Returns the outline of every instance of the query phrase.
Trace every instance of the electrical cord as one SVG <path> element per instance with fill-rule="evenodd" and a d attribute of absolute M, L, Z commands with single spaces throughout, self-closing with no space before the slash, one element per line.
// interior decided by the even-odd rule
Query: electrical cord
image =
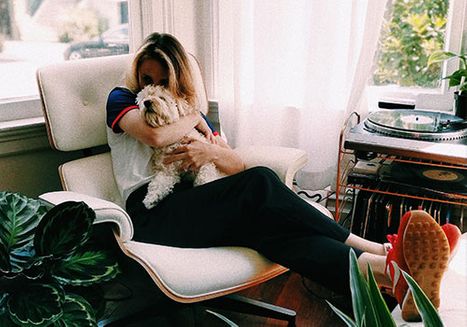
<path fill-rule="evenodd" d="M 308 199 L 312 199 L 317 198 L 316 202 L 321 202 L 322 200 L 322 196 L 319 194 L 310 195 L 305 191 L 298 191 L 297 194 L 300 195 L 305 195 Z"/>

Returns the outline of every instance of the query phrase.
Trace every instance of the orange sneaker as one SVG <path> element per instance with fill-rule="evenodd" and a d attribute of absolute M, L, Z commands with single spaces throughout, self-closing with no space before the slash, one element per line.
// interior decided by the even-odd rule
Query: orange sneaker
<path fill-rule="evenodd" d="M 404 278 L 394 270 L 394 266 L 390 264 L 393 260 L 398 266 L 412 276 L 436 308 L 438 308 L 440 303 L 440 298 L 439 293 L 441 280 L 448 263 L 450 251 L 448 239 L 443 230 L 429 214 L 421 210 L 414 210 L 407 213 L 402 217 L 397 236 L 392 249 L 388 255 L 387 260 L 390 276 L 393 282 L 393 292 L 402 309 L 402 318 L 407 321 L 420 321 L 421 319 L 408 286 Z"/>
<path fill-rule="evenodd" d="M 401 217 L 399 226 L 398 230 L 398 234 L 387 235 L 387 239 L 391 242 L 392 248 L 389 247 L 386 260 L 386 273 L 390 278 L 392 282 L 392 294 L 396 299 L 399 304 L 401 304 L 406 294 L 408 289 L 408 285 L 400 272 L 395 270 L 391 262 L 395 261 L 401 270 L 408 271 L 408 267 L 405 260 L 403 248 L 403 239 L 406 227 L 411 217 L 411 213 L 409 211 Z"/>
<path fill-rule="evenodd" d="M 461 232 L 459 228 L 455 225 L 448 223 L 445 224 L 441 226 L 441 227 L 447 238 L 449 244 L 450 254 L 450 259 L 455 254 L 459 240 L 461 236 Z"/>

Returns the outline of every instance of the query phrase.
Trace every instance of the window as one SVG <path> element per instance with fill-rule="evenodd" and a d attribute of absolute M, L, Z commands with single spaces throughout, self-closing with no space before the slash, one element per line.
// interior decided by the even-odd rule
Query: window
<path fill-rule="evenodd" d="M 59 62 L 84 58 L 124 54 L 129 52 L 128 19 L 128 2 L 124 0 L 80 0 L 72 1 L 50 0 L 0 0 L 0 77 L 0 102 L 1 120 L 9 120 L 41 115 L 38 103 L 38 93 L 35 74 L 38 67 Z M 25 112 L 29 105 L 35 108 L 30 110 L 29 114 Z"/>
<path fill-rule="evenodd" d="M 456 52 L 461 50 L 462 36 L 466 34 L 465 14 L 466 6 L 466 0 L 394 0 L 389 2 L 385 23 L 381 35 L 374 73 L 370 90 L 370 108 L 377 108 L 377 101 L 384 100 L 394 102 L 415 104 L 417 108 L 424 109 L 451 110 L 453 97 L 442 77 L 447 75 L 456 68 L 454 62 L 447 64 L 438 64 L 427 67 L 428 58 L 433 51 L 447 49 Z M 465 53 L 465 36 L 463 49 Z"/>

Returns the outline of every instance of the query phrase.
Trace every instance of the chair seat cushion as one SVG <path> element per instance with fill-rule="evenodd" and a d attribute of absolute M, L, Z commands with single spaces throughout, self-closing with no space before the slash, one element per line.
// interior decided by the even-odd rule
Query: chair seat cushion
<path fill-rule="evenodd" d="M 288 269 L 270 261 L 251 249 L 242 247 L 184 248 L 180 248 L 130 241 L 121 244 L 128 254 L 144 266 L 147 271 L 166 295 L 179 302 L 188 303 L 216 297 L 223 294 L 228 294 L 260 283 L 282 273 Z"/>

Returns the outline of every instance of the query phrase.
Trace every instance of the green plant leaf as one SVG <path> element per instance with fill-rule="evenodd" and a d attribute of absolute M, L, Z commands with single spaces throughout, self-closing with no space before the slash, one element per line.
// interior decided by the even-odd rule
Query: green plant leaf
<path fill-rule="evenodd" d="M 9 272 L 11 270 L 11 266 L 9 254 L 7 249 L 5 245 L 0 241 L 0 276 L 1 276 L 5 273 Z"/>
<path fill-rule="evenodd" d="M 351 249 L 349 254 L 350 270 L 350 283 L 352 298 L 352 302 L 354 315 L 357 325 L 361 325 L 364 316 L 366 321 L 367 326 L 379 326 L 378 322 L 371 298 L 369 292 L 369 288 L 364 277 L 361 272 L 358 265 L 356 255 L 353 249 Z"/>
<path fill-rule="evenodd" d="M 55 258 L 67 256 L 73 253 L 76 249 L 84 244 L 89 238 L 93 221 L 95 218 L 95 212 L 83 202 L 68 201 L 51 208 L 38 224 L 34 239 L 34 246 L 37 254 L 41 256 L 53 255 Z"/>
<path fill-rule="evenodd" d="M 33 238 L 35 229 L 39 222 L 48 209 L 38 200 L 29 198 L 17 193 L 5 192 L 0 192 L 0 221 L 2 222 L 0 225 L 0 243 L 2 243 L 8 253 L 13 249 L 16 249 L 24 246 L 31 242 Z"/>
<path fill-rule="evenodd" d="M 459 85 L 461 81 L 463 75 L 466 79 L 467 81 L 467 69 L 461 69 L 463 70 L 458 70 L 453 73 L 453 74 L 446 77 L 443 79 L 449 79 L 449 87 L 451 87 Z"/>
<path fill-rule="evenodd" d="M 7 304 L 8 310 L 12 321 L 22 326 L 46 326 L 59 319 L 62 314 L 62 308 L 61 304 L 64 297 L 63 291 L 59 285 L 34 283 L 32 283 L 10 295 Z"/>
<path fill-rule="evenodd" d="M 430 66 L 431 64 L 441 62 L 458 56 L 455 53 L 447 51 L 435 51 L 429 56 L 427 66 Z"/>
<path fill-rule="evenodd" d="M 21 248 L 12 250 L 10 253 L 10 262 L 11 266 L 10 273 L 17 274 L 21 272 L 30 268 L 31 266 L 40 264 L 40 259 L 35 259 L 35 253 L 34 248 L 31 243 Z"/>
<path fill-rule="evenodd" d="M 0 326 L 5 327 L 17 327 L 17 325 L 11 321 L 8 314 L 4 313 L 6 314 L 0 314 Z"/>
<path fill-rule="evenodd" d="M 357 327 L 357 324 L 347 315 L 332 304 L 328 301 L 326 300 L 327 303 L 331 308 L 341 319 L 347 326 L 352 327 Z"/>
<path fill-rule="evenodd" d="M 52 271 L 52 275 L 62 284 L 76 286 L 88 286 L 100 282 L 108 281 L 114 278 L 119 272 L 118 263 L 109 256 L 106 252 L 100 251 L 85 251 L 83 252 L 77 252 L 65 259 L 55 265 Z"/>
<path fill-rule="evenodd" d="M 78 295 L 73 294 L 69 294 L 65 296 L 65 300 L 63 304 L 63 314 L 58 320 L 54 322 L 53 326 L 60 327 L 92 327 L 97 326 L 97 324 L 95 316 L 94 311 L 89 303 L 82 297 Z"/>
<path fill-rule="evenodd" d="M 420 287 L 412 277 L 404 271 L 401 270 L 403 275 L 407 282 L 411 291 L 417 308 L 419 312 L 423 322 L 425 326 L 436 327 L 442 327 L 443 324 L 436 309 Z M 400 269 L 396 264 L 396 269 Z"/>
<path fill-rule="evenodd" d="M 369 292 L 372 299 L 372 303 L 373 303 L 378 320 L 380 325 L 386 327 L 396 327 L 396 324 L 387 306 L 387 305 L 382 296 L 379 288 L 374 277 L 373 270 L 372 272 L 371 266 L 368 265 L 368 276 Z"/>
<path fill-rule="evenodd" d="M 0 290 L 0 315 L 2 315 L 6 310 L 6 305 L 8 297 L 8 293 L 2 293 Z"/>

